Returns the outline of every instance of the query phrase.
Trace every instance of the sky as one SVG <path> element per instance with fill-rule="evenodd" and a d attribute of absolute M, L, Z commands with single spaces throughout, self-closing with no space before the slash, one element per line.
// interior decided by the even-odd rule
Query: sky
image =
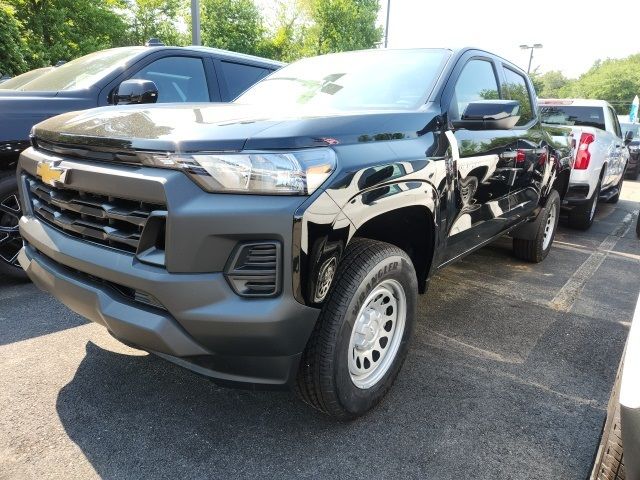
<path fill-rule="evenodd" d="M 526 70 L 530 53 L 519 48 L 521 44 L 541 43 L 544 48 L 534 50 L 532 70 L 538 67 L 541 73 L 551 70 L 561 70 L 566 76 L 574 78 L 588 70 L 597 59 L 622 58 L 640 51 L 638 20 L 640 16 L 640 1 L 609 0 L 604 2 L 581 2 L 574 0 L 503 0 L 391 0 L 388 47 L 393 48 L 420 47 L 446 47 L 453 48 L 465 46 L 479 47 L 506 58 Z M 387 0 L 381 0 L 380 22 L 383 26 L 386 13 Z M 625 19 L 634 20 L 632 24 Z"/>

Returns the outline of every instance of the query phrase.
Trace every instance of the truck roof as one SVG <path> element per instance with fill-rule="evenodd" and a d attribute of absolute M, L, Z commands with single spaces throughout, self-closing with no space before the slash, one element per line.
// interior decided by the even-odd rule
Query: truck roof
<path fill-rule="evenodd" d="M 176 47 L 178 48 L 206 52 L 220 56 L 225 56 L 231 59 L 242 59 L 259 63 L 260 63 L 283 67 L 286 63 L 262 57 L 239 53 L 221 49 L 203 46 L 187 46 L 185 47 Z M 170 48 L 176 48 L 175 46 Z"/>

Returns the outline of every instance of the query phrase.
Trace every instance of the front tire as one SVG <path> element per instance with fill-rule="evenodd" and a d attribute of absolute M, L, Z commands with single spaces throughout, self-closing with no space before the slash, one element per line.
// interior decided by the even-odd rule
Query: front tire
<path fill-rule="evenodd" d="M 576 207 L 569 212 L 568 223 L 571 228 L 582 230 L 587 230 L 592 225 L 597 208 L 597 203 L 599 198 L 601 186 L 599 182 L 592 196 L 586 204 Z"/>
<path fill-rule="evenodd" d="M 556 190 L 552 190 L 547 199 L 546 205 L 539 215 L 543 215 L 534 239 L 513 238 L 513 250 L 516 257 L 526 261 L 538 263 L 544 260 L 551 249 L 557 228 L 560 211 L 560 196 Z"/>
<path fill-rule="evenodd" d="M 617 191 L 617 193 L 611 197 L 608 201 L 608 203 L 610 203 L 614 204 L 618 203 L 620 197 L 621 191 L 623 184 L 625 175 L 623 174 L 620 179 L 618 184 L 616 185 Z"/>
<path fill-rule="evenodd" d="M 296 390 L 301 399 L 316 409 L 342 420 L 349 420 L 362 415 L 377 405 L 392 385 L 407 355 L 409 341 L 414 327 L 418 288 L 416 274 L 411 261 L 404 251 L 390 244 L 367 239 L 354 239 L 347 247 L 313 333 L 305 350 L 298 373 Z"/>
<path fill-rule="evenodd" d="M 19 251 L 22 247 L 22 240 L 18 228 L 19 219 L 22 214 L 21 207 L 19 201 L 17 183 L 14 173 L 0 177 L 0 275 L 4 275 L 9 276 L 20 281 L 27 281 L 28 277 L 17 261 L 17 256 Z"/>

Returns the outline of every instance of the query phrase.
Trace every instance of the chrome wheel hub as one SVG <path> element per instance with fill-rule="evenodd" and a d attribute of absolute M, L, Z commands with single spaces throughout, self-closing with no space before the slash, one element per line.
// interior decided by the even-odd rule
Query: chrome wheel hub
<path fill-rule="evenodd" d="M 395 280 L 388 279 L 384 281 L 371 292 L 365 300 L 357 315 L 351 334 L 348 353 L 348 363 L 351 380 L 358 388 L 367 389 L 378 383 L 390 368 L 397 354 L 403 336 L 406 320 L 406 296 L 402 285 Z"/>

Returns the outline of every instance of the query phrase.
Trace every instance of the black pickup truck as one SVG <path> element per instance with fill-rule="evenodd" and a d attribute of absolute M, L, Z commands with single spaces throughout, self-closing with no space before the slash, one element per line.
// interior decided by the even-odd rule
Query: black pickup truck
<path fill-rule="evenodd" d="M 539 123 L 533 86 L 524 72 L 503 59 L 481 50 L 412 49 L 352 52 L 300 60 L 262 80 L 230 104 L 127 106 L 117 109 L 103 108 L 58 116 L 34 127 L 31 147 L 21 154 L 18 175 L 24 213 L 19 226 L 25 242 L 18 261 L 35 283 L 80 314 L 105 326 L 114 337 L 224 383 L 268 387 L 294 387 L 305 402 L 340 419 L 353 418 L 371 409 L 391 386 L 403 363 L 416 318 L 417 294 L 425 291 L 433 272 L 508 233 L 517 258 L 540 263 L 551 249 L 567 177 L 570 152 L 555 144 Z"/>
<path fill-rule="evenodd" d="M 47 118 L 66 112 L 115 104 L 119 90 L 134 80 L 152 81 L 158 92 L 154 100 L 160 103 L 173 102 L 216 102 L 232 100 L 254 83 L 282 66 L 281 62 L 205 47 L 171 47 L 161 46 L 116 48 L 93 53 L 56 67 L 27 73 L 26 82 L 17 77 L 0 86 L 0 274 L 25 276 L 17 263 L 17 254 L 22 245 L 16 222 L 20 215 L 15 178 L 15 170 L 20 152 L 29 146 L 29 133 L 33 125 Z"/>

